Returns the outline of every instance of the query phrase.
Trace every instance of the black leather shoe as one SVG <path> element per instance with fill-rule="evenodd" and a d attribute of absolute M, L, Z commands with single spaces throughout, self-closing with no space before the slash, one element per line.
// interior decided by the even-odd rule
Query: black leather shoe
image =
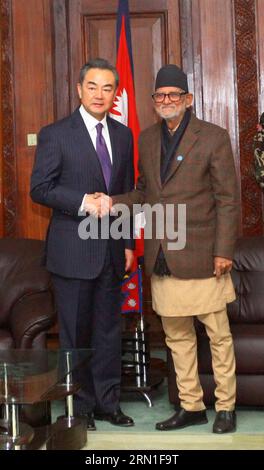
<path fill-rule="evenodd" d="M 94 416 L 96 420 L 101 420 L 108 421 L 112 424 L 114 425 L 127 427 L 129 426 L 133 426 L 134 422 L 132 418 L 123 414 L 123 413 L 119 407 L 115 412 L 111 413 L 97 412 L 96 411 Z"/>
<path fill-rule="evenodd" d="M 236 415 L 235 411 L 220 411 L 218 412 L 217 412 L 213 427 L 213 433 L 217 433 L 220 434 L 224 433 L 235 432 L 236 430 Z"/>
<path fill-rule="evenodd" d="M 95 423 L 94 421 L 94 417 L 93 413 L 80 413 L 76 416 L 81 419 L 86 420 L 86 422 L 87 430 L 91 431 L 95 431 L 96 429 Z"/>
<path fill-rule="evenodd" d="M 156 429 L 161 431 L 165 431 L 182 428 L 193 425 L 205 424 L 208 422 L 205 410 L 197 411 L 193 412 L 191 411 L 187 411 L 181 408 L 180 410 L 175 413 L 172 417 L 167 420 L 160 422 L 156 424 Z"/>

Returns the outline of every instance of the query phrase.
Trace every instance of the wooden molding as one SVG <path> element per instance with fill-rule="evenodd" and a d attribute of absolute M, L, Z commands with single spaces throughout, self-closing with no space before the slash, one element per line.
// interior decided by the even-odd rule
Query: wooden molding
<path fill-rule="evenodd" d="M 258 79 L 256 53 L 257 52 L 256 41 L 256 33 L 255 0 L 234 0 L 234 7 L 235 36 L 236 48 L 237 88 L 239 131 L 240 155 L 241 183 L 241 191 L 243 235 L 250 236 L 262 234 L 262 203 L 261 192 L 255 180 L 253 169 L 253 137 L 256 132 L 256 125 L 258 121 Z"/>
<path fill-rule="evenodd" d="M 1 121 L 2 143 L 1 163 L 2 173 L 2 221 L 3 225 L 2 230 L 2 234 L 7 237 L 14 237 L 16 233 L 17 197 L 16 158 L 14 139 L 14 104 L 13 81 L 13 65 L 12 42 L 12 23 L 11 0 L 1 0 L 0 4 L 1 32 Z"/>

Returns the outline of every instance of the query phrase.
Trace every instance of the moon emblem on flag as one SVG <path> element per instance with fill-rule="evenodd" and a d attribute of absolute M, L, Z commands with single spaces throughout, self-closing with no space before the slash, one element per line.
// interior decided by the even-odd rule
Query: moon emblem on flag
<path fill-rule="evenodd" d="M 136 284 L 135 284 L 131 282 L 127 285 L 128 289 L 130 289 L 131 290 L 136 288 Z"/>

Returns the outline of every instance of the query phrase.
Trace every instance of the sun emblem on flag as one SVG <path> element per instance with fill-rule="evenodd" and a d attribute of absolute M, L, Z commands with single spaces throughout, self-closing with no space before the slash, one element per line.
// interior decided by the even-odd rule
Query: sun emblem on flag
<path fill-rule="evenodd" d="M 115 112 L 111 113 L 110 112 L 111 117 L 117 120 L 121 123 L 127 126 L 128 122 L 128 96 L 125 88 L 121 91 L 120 89 L 120 93 L 116 95 L 113 106 L 112 110 Z"/>

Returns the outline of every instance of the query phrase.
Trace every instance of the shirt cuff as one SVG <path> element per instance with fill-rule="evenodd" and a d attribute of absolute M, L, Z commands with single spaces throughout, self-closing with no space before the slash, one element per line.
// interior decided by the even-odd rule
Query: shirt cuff
<path fill-rule="evenodd" d="M 83 197 L 81 207 L 80 205 L 79 212 L 86 212 L 84 208 L 85 203 L 85 199 L 87 195 L 87 192 Z"/>

